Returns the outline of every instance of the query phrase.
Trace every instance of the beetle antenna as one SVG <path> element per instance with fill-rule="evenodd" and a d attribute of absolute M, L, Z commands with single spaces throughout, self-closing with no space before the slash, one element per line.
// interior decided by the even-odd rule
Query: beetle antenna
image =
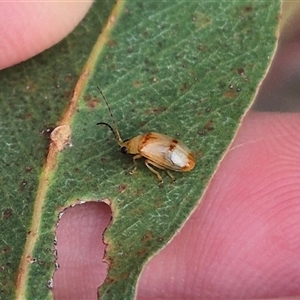
<path fill-rule="evenodd" d="M 123 142 L 122 138 L 121 137 L 116 123 L 111 109 L 101 89 L 97 85 L 97 87 L 105 102 L 111 116 L 113 122 L 114 128 L 110 125 L 108 123 L 102 122 L 97 123 L 97 125 L 104 125 L 108 126 L 113 133 L 119 145 L 122 146 Z"/>
<path fill-rule="evenodd" d="M 103 122 L 98 122 L 97 125 L 106 125 L 111 130 L 115 137 L 117 141 L 120 146 L 124 143 L 123 142 L 121 139 L 119 140 L 120 137 L 116 134 L 116 132 L 113 128 L 112 126 L 107 123 Z"/>

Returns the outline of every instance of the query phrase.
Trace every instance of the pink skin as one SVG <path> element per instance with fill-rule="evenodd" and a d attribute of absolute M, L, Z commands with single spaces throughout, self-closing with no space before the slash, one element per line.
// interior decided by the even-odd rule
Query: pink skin
<path fill-rule="evenodd" d="M 1 38 L 0 57 L 0 70 L 25 60 L 41 52 L 57 43 L 70 33 L 85 15 L 92 3 L 92 0 L 84 1 L 35 1 L 31 2 L 23 1 L 0 1 L 0 34 Z"/>
<path fill-rule="evenodd" d="M 138 288 L 138 299 L 194 299 L 273 298 L 300 295 L 300 164 L 300 121 L 299 112 L 279 114 L 277 113 L 249 111 L 244 119 L 234 142 L 215 175 L 201 203 L 176 237 L 155 257 L 149 262 L 141 276 Z M 59 261 L 61 268 L 54 275 L 54 291 L 55 299 L 96 299 L 96 289 L 104 280 L 107 266 L 101 262 L 104 247 L 101 241 L 101 236 L 110 219 L 110 208 L 103 203 L 88 203 L 69 209 L 63 217 L 57 229 Z M 30 4 L 21 3 L 24 7 L 20 11 L 13 2 L 9 4 L 0 3 L 0 24 L 6 24 L 6 33 L 1 33 L 5 38 L 5 46 L 0 55 L 0 67 L 6 67 L 30 57 L 57 42 L 73 28 L 65 24 L 75 24 L 77 21 L 63 21 L 54 31 L 52 22 L 50 26 L 36 24 L 36 30 L 29 30 L 27 39 L 23 19 L 25 7 L 38 9 L 42 4 L 34 2 Z M 293 97 L 296 104 L 299 100 L 300 94 L 293 93 L 292 82 L 297 90 L 299 83 L 300 42 L 297 31 L 289 37 L 279 49 L 272 67 L 261 91 L 260 99 L 272 100 L 274 95 L 284 100 Z M 42 5 L 56 6 L 77 5 L 82 8 L 84 2 L 75 2 L 70 4 L 46 2 Z M 53 8 L 44 10 L 44 18 L 51 20 L 56 15 Z M 14 12 L 9 15 L 7 6 L 14 8 Z M 22 36 L 17 28 L 22 28 Z M 45 11 L 52 16 L 47 17 Z M 61 19 L 56 16 L 58 23 Z"/>

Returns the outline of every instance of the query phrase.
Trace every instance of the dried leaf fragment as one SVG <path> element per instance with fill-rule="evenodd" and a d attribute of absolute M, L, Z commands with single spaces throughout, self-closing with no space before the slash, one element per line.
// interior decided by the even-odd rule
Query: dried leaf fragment
<path fill-rule="evenodd" d="M 69 125 L 61 125 L 57 127 L 51 132 L 50 138 L 52 142 L 56 147 L 59 150 L 57 151 L 62 151 L 63 149 L 67 147 L 72 146 L 71 141 L 71 129 Z"/>

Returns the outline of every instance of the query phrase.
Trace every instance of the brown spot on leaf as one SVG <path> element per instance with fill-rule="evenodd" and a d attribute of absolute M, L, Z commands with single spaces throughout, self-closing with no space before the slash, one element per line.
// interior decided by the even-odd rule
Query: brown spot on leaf
<path fill-rule="evenodd" d="M 88 107 L 93 109 L 97 107 L 99 104 L 99 103 L 98 99 L 93 99 L 87 103 L 87 105 Z"/>
<path fill-rule="evenodd" d="M 224 97 L 232 99 L 237 97 L 237 92 L 232 90 L 231 91 L 227 91 L 224 93 Z"/>
<path fill-rule="evenodd" d="M 127 49 L 127 53 L 129 53 L 129 54 L 133 52 L 133 47 L 131 46 L 130 45 Z"/>
<path fill-rule="evenodd" d="M 210 120 L 204 125 L 204 129 L 208 130 L 209 131 L 213 130 L 214 129 L 213 122 L 214 121 Z"/>
<path fill-rule="evenodd" d="M 25 180 L 22 180 L 20 184 L 20 190 L 22 193 L 25 189 L 25 185 L 26 187 L 27 183 Z"/>
<path fill-rule="evenodd" d="M 74 80 L 74 76 L 70 74 L 67 74 L 65 77 L 66 81 L 69 82 L 73 82 Z"/>
<path fill-rule="evenodd" d="M 4 211 L 2 214 L 2 219 L 6 220 L 10 218 L 11 217 L 13 213 L 12 209 L 9 208 L 5 210 Z"/>
<path fill-rule="evenodd" d="M 105 282 L 110 283 L 114 283 L 116 280 L 114 278 L 107 276 L 105 280 Z"/>
<path fill-rule="evenodd" d="M 142 249 L 141 250 L 137 252 L 137 256 L 140 257 L 146 256 L 144 255 L 148 253 L 148 252 L 146 248 Z"/>
<path fill-rule="evenodd" d="M 122 273 L 121 272 L 120 278 L 123 279 L 123 280 L 128 278 L 130 274 L 126 272 Z"/>
<path fill-rule="evenodd" d="M 253 9 L 253 7 L 251 6 L 244 6 L 243 8 L 243 12 L 246 13 L 250 13 Z"/>
<path fill-rule="evenodd" d="M 142 242 L 146 242 L 146 243 L 153 240 L 154 238 L 152 231 L 147 231 L 143 237 L 142 238 Z"/>
<path fill-rule="evenodd" d="M 65 92 L 63 93 L 65 98 L 71 98 L 73 94 L 73 90 L 65 90 L 67 91 L 63 91 Z"/>
<path fill-rule="evenodd" d="M 243 68 L 238 68 L 237 71 L 238 74 L 242 76 L 246 75 L 245 74 L 245 72 Z"/>
<path fill-rule="evenodd" d="M 199 28 L 203 28 L 211 24 L 211 20 L 208 16 L 201 12 L 197 12 L 197 11 L 193 14 L 192 19 L 192 21 L 196 23 Z"/>
<path fill-rule="evenodd" d="M 180 88 L 179 90 L 182 92 L 183 92 L 189 89 L 189 85 L 187 83 L 183 83 L 183 84 Z"/>
<path fill-rule="evenodd" d="M 125 184 L 120 184 L 118 187 L 119 192 L 121 193 L 125 192 L 126 188 L 127 190 L 127 185 Z"/>
<path fill-rule="evenodd" d="M 92 108 L 92 109 L 97 107 L 100 103 L 100 100 L 98 98 L 90 96 L 91 95 L 86 95 L 84 98 L 84 100 L 86 104 L 87 107 Z"/>
<path fill-rule="evenodd" d="M 32 82 L 29 82 L 26 86 L 26 90 L 30 92 L 35 92 L 36 90 L 36 84 Z"/>
<path fill-rule="evenodd" d="M 197 151 L 193 151 L 194 156 L 198 158 L 204 157 L 203 156 L 203 152 L 199 150 Z"/>
<path fill-rule="evenodd" d="M 32 114 L 30 113 L 26 113 L 24 116 L 24 120 L 28 120 L 32 119 Z"/>
<path fill-rule="evenodd" d="M 149 34 L 148 31 L 144 31 L 142 34 L 142 37 L 146 39 L 147 39 Z"/>
<path fill-rule="evenodd" d="M 25 167 L 25 172 L 28 173 L 32 171 L 32 167 Z"/>
<path fill-rule="evenodd" d="M 133 86 L 137 88 L 139 88 L 141 85 L 140 81 L 136 80 L 133 81 Z"/>
<path fill-rule="evenodd" d="M 2 251 L 2 254 L 6 254 L 10 252 L 11 250 L 12 249 L 8 246 L 6 246 L 2 249 L 1 253 Z"/>
<path fill-rule="evenodd" d="M 117 46 L 117 42 L 114 40 L 112 39 L 108 41 L 107 44 L 109 47 L 113 47 Z"/>
<path fill-rule="evenodd" d="M 165 107 L 155 107 L 146 111 L 146 114 L 151 114 L 155 113 L 154 114 L 163 112 L 167 110 L 167 108 Z"/>
<path fill-rule="evenodd" d="M 198 50 L 202 51 L 206 50 L 206 47 L 202 44 L 201 43 L 198 47 Z"/>

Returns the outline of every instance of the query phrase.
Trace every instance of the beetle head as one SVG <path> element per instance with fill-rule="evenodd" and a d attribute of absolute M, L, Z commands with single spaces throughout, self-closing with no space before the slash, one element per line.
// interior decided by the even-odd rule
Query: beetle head
<path fill-rule="evenodd" d="M 125 139 L 123 142 L 123 144 L 121 146 L 120 151 L 122 154 L 126 154 L 128 153 L 129 145 L 129 139 Z"/>

